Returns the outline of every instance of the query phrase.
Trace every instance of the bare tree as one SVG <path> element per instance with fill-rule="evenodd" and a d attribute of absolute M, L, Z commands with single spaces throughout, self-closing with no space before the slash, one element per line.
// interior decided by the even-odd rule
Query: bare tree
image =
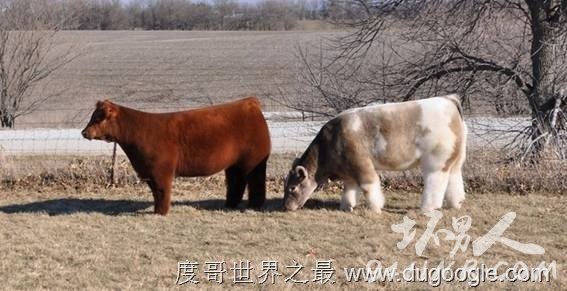
<path fill-rule="evenodd" d="M 226 20 L 227 18 L 232 16 L 232 15 L 236 10 L 238 5 L 235 1 L 231 0 L 215 0 L 213 1 L 215 9 L 218 15 L 219 23 L 219 29 L 222 30 L 226 29 Z"/>
<path fill-rule="evenodd" d="M 511 110 L 520 111 L 524 108 L 531 113 L 533 123 L 522 135 L 528 138 L 517 138 L 524 153 L 540 153 L 552 144 L 562 158 L 566 156 L 565 110 L 567 106 L 567 100 L 562 91 L 567 85 L 567 0 L 391 0 L 380 1 L 352 0 L 340 7 L 351 12 L 342 15 L 359 15 L 340 19 L 341 24 L 348 28 L 348 32 L 328 44 L 333 52 L 328 54 L 324 68 L 329 73 L 325 76 L 338 76 L 341 80 L 359 84 L 351 89 L 374 87 L 375 97 L 368 96 L 367 103 L 372 102 L 373 98 L 393 100 L 409 100 L 418 96 L 428 96 L 453 92 L 461 93 L 464 105 L 482 100 L 497 107 L 501 111 Z M 312 63 L 304 66 L 314 67 Z"/>
<path fill-rule="evenodd" d="M 68 50 L 56 52 L 54 48 L 54 42 L 58 27 L 51 12 L 48 1 L 16 0 L 0 0 L 0 127 L 14 127 L 16 117 L 33 112 L 49 96 L 30 96 L 31 90 L 41 81 L 45 79 L 51 74 L 75 58 L 78 54 L 73 54 Z"/>
<path fill-rule="evenodd" d="M 291 90 L 286 91 L 280 90 L 279 94 L 273 96 L 269 96 L 271 100 L 283 106 L 293 110 L 310 113 L 313 117 L 329 118 L 349 108 L 364 106 L 371 102 L 384 102 L 384 99 L 376 98 L 373 86 L 363 82 L 355 76 L 351 76 L 347 77 L 337 72 L 335 67 L 328 64 L 328 57 L 327 52 L 322 39 L 316 48 L 314 47 L 298 45 L 296 49 L 296 56 L 299 62 L 300 68 L 297 78 L 299 82 L 297 87 Z"/>

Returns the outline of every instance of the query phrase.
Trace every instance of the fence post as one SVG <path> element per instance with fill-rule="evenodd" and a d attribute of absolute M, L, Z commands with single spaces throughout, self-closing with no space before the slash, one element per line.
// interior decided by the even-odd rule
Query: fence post
<path fill-rule="evenodd" d="M 117 146 L 116 141 L 113 145 L 112 164 L 111 163 L 109 182 L 109 187 L 115 186 L 116 185 L 115 174 L 116 154 Z"/>

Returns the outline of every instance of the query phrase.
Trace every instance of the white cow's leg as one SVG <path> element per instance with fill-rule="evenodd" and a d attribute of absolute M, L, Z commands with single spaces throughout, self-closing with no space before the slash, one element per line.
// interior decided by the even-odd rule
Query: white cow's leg
<path fill-rule="evenodd" d="M 436 209 L 442 208 L 443 201 L 447 187 L 449 178 L 449 173 L 439 170 L 432 172 L 428 172 L 424 171 L 424 190 L 422 196 L 421 210 L 424 212 L 430 212 Z"/>
<path fill-rule="evenodd" d="M 385 201 L 383 194 L 381 190 L 380 180 L 378 179 L 372 183 L 368 183 L 360 185 L 361 188 L 365 195 L 368 204 L 370 209 L 376 213 L 380 213 L 384 205 Z"/>
<path fill-rule="evenodd" d="M 446 198 L 448 207 L 460 209 L 461 205 L 465 199 L 465 194 L 463 181 L 461 169 L 459 168 L 450 172 L 448 185 L 445 197 Z"/>
<path fill-rule="evenodd" d="M 356 197 L 358 189 L 357 184 L 351 181 L 345 181 L 340 207 L 341 210 L 350 212 L 353 211 L 353 210 L 356 205 Z"/>
<path fill-rule="evenodd" d="M 455 164 L 451 169 L 449 175 L 449 180 L 446 193 L 445 194 L 445 198 L 447 202 L 448 207 L 453 208 L 460 208 L 465 199 L 465 194 L 462 173 L 462 167 L 464 163 L 466 154 L 465 149 L 464 142 L 460 154 L 459 158 Z"/>

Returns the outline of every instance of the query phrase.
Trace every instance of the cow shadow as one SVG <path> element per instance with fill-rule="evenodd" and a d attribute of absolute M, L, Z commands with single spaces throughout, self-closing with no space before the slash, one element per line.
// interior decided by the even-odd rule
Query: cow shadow
<path fill-rule="evenodd" d="M 67 215 L 82 213 L 97 213 L 114 216 L 123 214 L 134 213 L 153 213 L 153 202 L 149 201 L 121 200 L 74 198 L 61 198 L 28 203 L 7 205 L 0 206 L 0 213 L 13 214 L 23 214 L 44 213 L 50 216 Z M 225 208 L 225 199 L 209 199 L 207 200 L 197 200 L 175 201 L 172 202 L 173 207 L 178 206 L 188 206 L 199 210 L 216 211 L 243 211 L 248 210 L 246 200 L 236 209 Z M 339 202 L 326 200 L 311 199 L 306 202 L 303 208 L 315 210 L 320 209 L 339 210 Z M 261 212 L 283 212 L 283 199 L 279 198 L 267 199 Z"/>
<path fill-rule="evenodd" d="M 388 204 L 386 204 L 382 210 L 382 211 L 393 214 L 407 215 L 409 212 L 413 212 L 418 211 L 421 209 L 417 206 L 403 206 Z"/>
<path fill-rule="evenodd" d="M 225 199 L 209 199 L 207 200 L 196 200 L 176 201 L 172 202 L 173 206 L 177 205 L 193 207 L 200 210 L 217 211 L 243 211 L 247 210 L 247 201 L 243 201 L 238 208 L 232 209 L 225 207 Z M 315 199 L 311 199 L 306 202 L 303 208 L 306 209 L 339 209 L 339 201 L 331 201 Z M 265 212 L 283 212 L 283 198 L 274 198 L 272 199 L 267 199 L 263 207 L 258 211 Z"/>
<path fill-rule="evenodd" d="M 107 215 L 118 215 L 128 213 L 134 213 L 147 208 L 153 206 L 153 202 L 126 200 L 89 199 L 69 198 L 62 198 L 35 202 L 0 206 L 0 213 L 12 214 L 33 213 L 45 213 L 51 216 L 66 215 L 81 213 L 99 213 Z"/>

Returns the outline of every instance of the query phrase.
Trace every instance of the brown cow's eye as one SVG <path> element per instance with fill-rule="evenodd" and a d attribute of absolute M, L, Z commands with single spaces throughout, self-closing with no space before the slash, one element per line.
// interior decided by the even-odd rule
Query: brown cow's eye
<path fill-rule="evenodd" d="M 104 113 L 99 111 L 100 112 L 96 112 L 93 119 L 94 119 L 94 121 L 98 123 L 99 122 L 103 121 L 105 118 L 105 117 Z"/>

